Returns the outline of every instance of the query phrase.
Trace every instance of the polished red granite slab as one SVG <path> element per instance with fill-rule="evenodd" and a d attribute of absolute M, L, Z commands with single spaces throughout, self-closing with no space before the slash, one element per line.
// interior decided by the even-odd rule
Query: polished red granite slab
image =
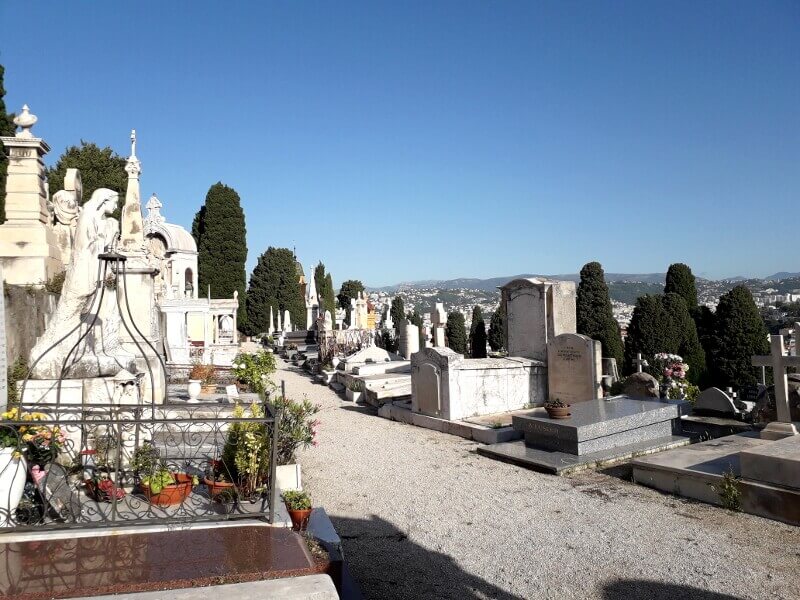
<path fill-rule="evenodd" d="M 323 571 L 327 566 L 314 561 L 302 538 L 290 529 L 258 526 L 245 526 L 150 533 L 124 534 L 45 541 L 0 544 L 0 599 L 33 600 L 181 588 L 305 575 Z"/>

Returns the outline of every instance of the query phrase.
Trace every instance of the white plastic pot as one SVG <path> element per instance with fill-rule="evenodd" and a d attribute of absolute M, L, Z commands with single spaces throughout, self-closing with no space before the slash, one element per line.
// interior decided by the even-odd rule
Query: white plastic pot
<path fill-rule="evenodd" d="M 361 391 L 354 391 L 348 388 L 347 387 L 346 393 L 346 397 L 351 401 L 355 403 L 357 403 L 361 397 L 362 393 Z"/>
<path fill-rule="evenodd" d="M 15 448 L 0 448 L 0 527 L 9 527 L 13 525 L 15 511 L 23 495 L 27 473 L 27 463 L 24 457 L 14 458 Z"/>

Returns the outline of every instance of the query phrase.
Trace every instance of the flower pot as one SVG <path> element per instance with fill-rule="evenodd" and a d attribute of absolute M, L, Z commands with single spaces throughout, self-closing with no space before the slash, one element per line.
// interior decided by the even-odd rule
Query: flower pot
<path fill-rule="evenodd" d="M 177 483 L 166 486 L 157 494 L 151 492 L 149 485 L 144 484 L 140 484 L 140 488 L 147 499 L 150 503 L 159 506 L 169 506 L 181 504 L 188 496 L 192 489 L 192 478 L 188 475 L 184 473 L 174 473 L 173 476 Z"/>
<path fill-rule="evenodd" d="M 204 384 L 202 385 L 201 386 L 201 392 L 204 394 L 212 394 L 216 393 L 217 389 L 217 385 L 215 384 Z"/>
<path fill-rule="evenodd" d="M 567 419 L 571 417 L 570 408 L 570 404 L 565 407 L 545 407 L 549 417 L 552 419 Z"/>
<path fill-rule="evenodd" d="M 232 482 L 222 482 L 214 481 L 208 478 L 204 478 L 204 482 L 208 489 L 210 498 L 214 498 L 226 490 L 233 490 L 235 486 Z"/>
<path fill-rule="evenodd" d="M 362 391 L 354 391 L 348 388 L 346 390 L 346 395 L 347 399 L 353 401 L 354 403 L 358 402 L 362 394 Z"/>
<path fill-rule="evenodd" d="M 293 527 L 292 528 L 296 531 L 304 531 L 307 527 L 312 509 L 296 510 L 292 510 L 287 507 L 287 511 L 291 519 Z"/>
<path fill-rule="evenodd" d="M 200 394 L 202 390 L 201 382 L 198 380 L 189 380 L 188 390 L 189 398 L 189 402 L 196 403 Z"/>
<path fill-rule="evenodd" d="M 0 527 L 8 527 L 13 526 L 14 514 L 23 494 L 27 475 L 27 463 L 24 457 L 13 458 L 17 448 L 0 448 Z"/>

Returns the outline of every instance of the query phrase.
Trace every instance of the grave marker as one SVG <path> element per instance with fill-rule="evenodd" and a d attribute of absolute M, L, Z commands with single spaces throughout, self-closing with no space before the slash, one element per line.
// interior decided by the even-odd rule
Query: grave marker
<path fill-rule="evenodd" d="M 548 366 L 548 397 L 552 400 L 557 398 L 567 403 L 588 401 L 602 397 L 602 361 L 600 344 L 588 336 L 571 333 L 566 333 L 557 336 L 549 341 L 547 346 Z"/>
<path fill-rule="evenodd" d="M 775 440 L 798 434 L 797 427 L 792 423 L 790 409 L 788 391 L 788 380 L 786 371 L 787 367 L 800 367 L 800 356 L 785 356 L 784 339 L 782 335 L 771 335 L 771 354 L 767 356 L 752 356 L 752 366 L 763 367 L 772 367 L 773 372 L 777 420 L 768 424 L 761 433 L 761 438 Z M 796 326 L 795 332 L 800 334 L 800 327 Z"/>

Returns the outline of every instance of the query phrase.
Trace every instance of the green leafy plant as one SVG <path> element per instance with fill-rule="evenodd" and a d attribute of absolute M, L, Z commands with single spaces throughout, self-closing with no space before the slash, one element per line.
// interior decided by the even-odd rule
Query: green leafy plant
<path fill-rule="evenodd" d="M 554 398 L 556 399 L 549 400 L 544 403 L 544 408 L 565 408 L 570 406 L 558 398 Z"/>
<path fill-rule="evenodd" d="M 247 494 L 254 493 L 265 480 L 269 473 L 270 444 L 269 431 L 265 422 L 234 422 L 229 428 L 222 454 L 222 467 L 221 471 L 229 473 L 233 479 L 237 480 Z M 264 411 L 261 405 L 253 403 L 246 410 L 241 404 L 233 408 L 233 418 L 264 418 Z"/>
<path fill-rule="evenodd" d="M 318 445 L 315 440 L 317 427 L 320 422 L 313 417 L 320 409 L 319 405 L 313 404 L 306 398 L 301 401 L 297 401 L 286 398 L 280 397 L 275 400 L 274 405 L 281 417 L 278 432 L 277 465 L 283 465 L 296 463 L 296 452 L 300 449 Z"/>
<path fill-rule="evenodd" d="M 64 280 L 65 282 L 66 271 L 61 271 L 53 276 L 45 282 L 45 291 L 53 293 L 60 294 L 63 288 Z"/>
<path fill-rule="evenodd" d="M 29 369 L 26 359 L 20 355 L 7 370 L 7 375 L 8 405 L 13 406 L 19 403 L 19 399 L 17 386 L 17 382 L 24 381 L 28 374 Z"/>
<path fill-rule="evenodd" d="M 288 510 L 308 510 L 312 508 L 311 498 L 310 498 L 309 494 L 303 491 L 285 491 L 282 495 L 285 504 Z"/>
<path fill-rule="evenodd" d="M 251 390 L 257 393 L 263 393 L 276 387 L 270 378 L 276 371 L 275 354 L 264 351 L 260 351 L 255 353 L 239 353 L 235 358 L 232 365 L 232 371 L 237 380 L 250 386 Z"/>
<path fill-rule="evenodd" d="M 354 379 L 351 379 L 347 385 L 348 389 L 352 392 L 362 392 L 364 388 L 363 381 Z"/>
<path fill-rule="evenodd" d="M 719 488 L 711 486 L 719 495 L 722 506 L 728 510 L 737 511 L 741 510 L 741 492 L 739 483 L 739 479 L 731 468 L 727 471 L 723 473 L 723 478 Z"/>
<path fill-rule="evenodd" d="M 167 486 L 175 483 L 175 479 L 172 473 L 166 466 L 161 458 L 159 450 L 149 441 L 144 441 L 134 452 L 131 459 L 131 467 L 142 485 L 148 486 L 152 494 L 158 494 Z"/>

